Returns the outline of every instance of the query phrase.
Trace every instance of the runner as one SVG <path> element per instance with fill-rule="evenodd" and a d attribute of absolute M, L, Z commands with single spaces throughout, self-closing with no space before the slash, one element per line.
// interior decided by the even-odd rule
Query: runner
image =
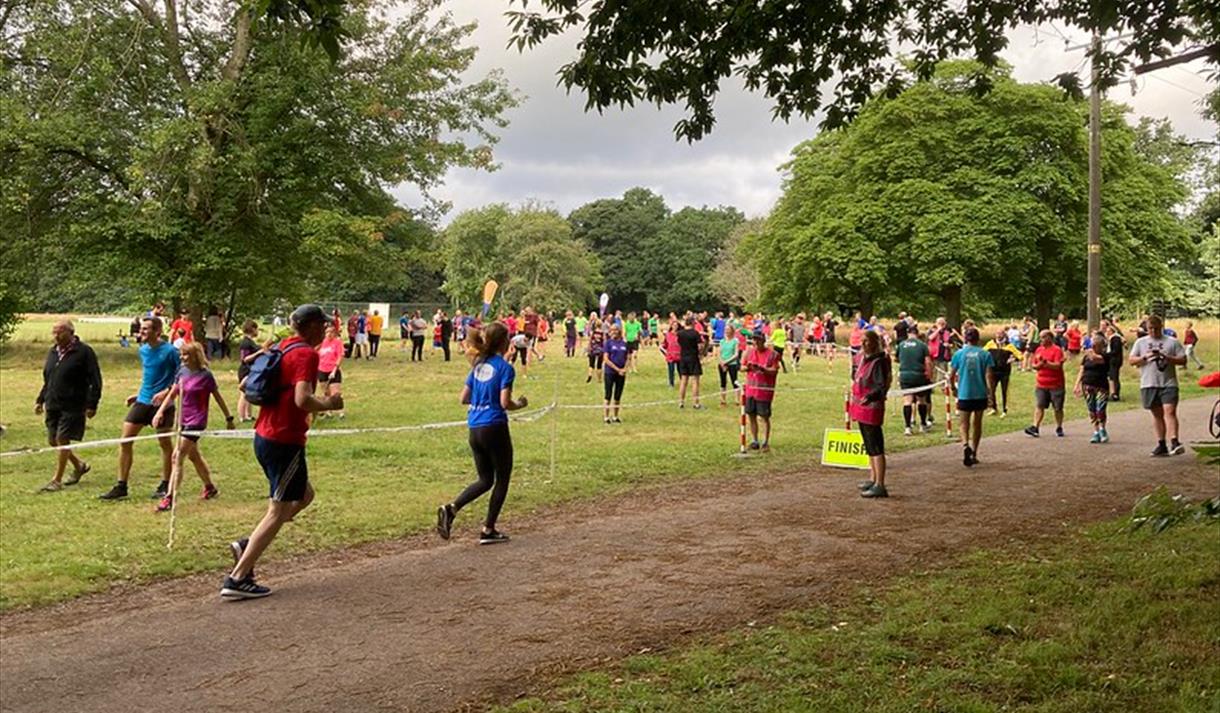
<path fill-rule="evenodd" d="M 54 323 L 51 330 L 54 344 L 49 350 L 43 367 L 43 385 L 36 399 L 34 410 L 36 415 L 44 414 L 49 446 L 67 446 L 73 441 L 83 440 L 87 420 L 94 418 L 101 397 L 103 381 L 95 352 L 75 334 L 73 322 L 65 319 Z M 63 486 L 76 484 L 92 467 L 81 460 L 69 448 L 57 451 L 56 469 L 52 480 L 42 487 L 39 492 L 54 492 L 62 490 Z M 65 483 L 64 474 L 69 461 L 73 466 L 73 471 Z"/>
<path fill-rule="evenodd" d="M 522 378 L 528 378 L 528 370 L 530 346 L 530 341 L 524 332 L 518 332 L 509 339 L 512 352 L 510 362 L 513 364 L 521 363 L 521 374 Z"/>
<path fill-rule="evenodd" d="M 604 345 L 605 335 L 602 322 L 596 312 L 591 312 L 588 318 L 586 326 L 589 343 L 587 348 L 588 360 L 588 370 L 586 383 L 590 383 L 596 375 L 599 382 L 603 379 Z"/>
<path fill-rule="evenodd" d="M 1074 394 L 1078 397 L 1084 396 L 1094 431 L 1089 443 L 1109 443 L 1109 437 L 1106 429 L 1108 397 L 1109 393 L 1108 378 L 1109 366 L 1106 354 L 1106 340 L 1100 332 L 1094 335 L 1090 349 L 1084 354 L 1079 372 L 1074 387 Z"/>
<path fill-rule="evenodd" d="M 659 319 L 657 315 L 653 313 L 650 317 L 646 311 L 648 331 L 646 341 L 653 345 L 658 344 L 661 335 L 659 329 Z"/>
<path fill-rule="evenodd" d="M 384 318 L 380 315 L 379 310 L 374 309 L 371 317 L 368 318 L 368 323 L 367 327 L 369 344 L 369 359 L 374 359 L 378 357 L 380 344 L 384 322 Z"/>
<path fill-rule="evenodd" d="M 677 337 L 678 328 L 676 319 L 671 319 L 661 343 L 660 350 L 666 361 L 669 388 L 675 388 L 678 365 L 681 355 L 681 349 Z"/>
<path fill-rule="evenodd" d="M 171 415 L 174 399 L 181 393 L 181 431 L 202 431 L 207 429 L 210 399 L 214 398 L 224 415 L 227 429 L 234 429 L 234 418 L 226 404 L 205 358 L 203 348 L 197 343 L 190 343 L 180 351 L 181 365 L 174 384 L 153 418 L 152 425 L 158 428 L 166 424 L 167 409 Z M 173 466 L 169 488 L 156 507 L 157 512 L 169 511 L 173 504 L 173 495 L 180 487 L 184 462 L 190 459 L 204 486 L 199 499 L 206 500 L 216 497 L 219 493 L 212 481 L 210 468 L 198 447 L 199 435 L 182 435 L 173 454 Z M 341 351 L 343 346 L 336 336 L 337 348 Z"/>
<path fill-rule="evenodd" d="M 1040 334 L 1041 343 L 1032 356 L 1031 365 L 1036 370 L 1034 423 L 1023 431 L 1026 435 L 1037 438 L 1040 434 L 1040 426 L 1047 408 L 1053 406 L 1057 437 L 1064 437 L 1063 423 L 1064 419 L 1064 398 L 1065 386 L 1064 365 L 1065 357 L 1063 351 L 1057 344 L 1055 334 L 1050 330 L 1043 330 Z"/>
<path fill-rule="evenodd" d="M 358 310 L 354 310 L 347 321 L 347 325 L 348 347 L 346 355 L 352 358 L 357 358 L 357 350 L 356 345 L 360 315 Z"/>
<path fill-rule="evenodd" d="M 1080 323 L 1074 320 L 1067 329 L 1064 335 L 1065 344 L 1064 348 L 1073 358 L 1081 353 L 1082 349 L 1083 334 L 1080 329 Z"/>
<path fill-rule="evenodd" d="M 1146 320 L 1148 335 L 1138 338 L 1130 351 L 1129 364 L 1140 368 L 1140 393 L 1143 407 L 1151 412 L 1158 443 L 1151 456 L 1181 455 L 1186 450 L 1178 440 L 1179 426 L 1176 410 L 1179 395 L 1175 367 L 1187 365 L 1185 349 L 1177 340 L 1164 334 L 1163 319 L 1158 315 L 1151 315 Z M 1166 444 L 1167 434 L 1170 440 L 1168 448 Z"/>
<path fill-rule="evenodd" d="M 577 322 L 573 314 L 572 310 L 567 310 L 563 324 L 565 333 L 565 358 L 573 358 L 576 352 L 577 338 Z"/>
<path fill-rule="evenodd" d="M 124 420 L 121 436 L 126 439 L 137 436 L 145 426 L 150 426 L 154 416 L 173 383 L 178 370 L 179 356 L 173 345 L 162 340 L 162 321 L 158 318 L 144 318 L 141 323 L 141 345 L 138 351 L 142 366 L 142 380 L 138 393 L 128 397 L 126 402 L 130 408 Z M 120 443 L 119 471 L 117 483 L 99 498 L 105 500 L 119 500 L 127 497 L 129 479 L 133 458 L 133 442 Z M 162 453 L 161 481 L 153 495 L 158 500 L 166 494 L 172 465 L 173 445 L 169 437 L 156 439 Z M 170 404 L 167 410 L 168 418 L 164 425 L 155 429 L 160 433 L 168 433 L 173 427 L 174 406 Z"/>
<path fill-rule="evenodd" d="M 184 342 L 194 342 L 194 325 L 187 309 L 180 310 L 178 318 L 173 321 L 170 325 L 170 334 L 176 336 L 181 335 Z"/>
<path fill-rule="evenodd" d="M 806 329 L 805 317 L 803 313 L 798 313 L 794 319 L 788 325 L 788 334 L 790 347 L 793 360 L 793 367 L 794 371 L 799 371 L 800 360 L 805 343 Z"/>
<path fill-rule="evenodd" d="M 257 354 L 261 353 L 261 349 L 256 340 L 259 333 L 259 325 L 253 320 L 246 320 L 242 327 L 243 337 L 239 344 L 239 362 L 237 375 L 239 384 L 238 411 L 238 419 L 244 423 L 253 420 L 250 403 L 246 400 L 244 392 L 241 388 L 242 383 L 250 372 L 250 366 Z"/>
<path fill-rule="evenodd" d="M 399 320 L 400 338 L 399 351 L 406 350 L 410 341 L 410 316 L 408 311 L 404 309 L 401 314 Z"/>
<path fill-rule="evenodd" d="M 623 340 L 623 330 L 616 325 L 612 325 L 609 330 L 609 337 L 605 343 L 604 376 L 604 420 L 606 424 L 621 423 L 619 416 L 621 400 L 625 383 L 629 359 L 633 353 L 630 347 L 631 342 Z"/>
<path fill-rule="evenodd" d="M 931 356 L 927 345 L 921 340 L 918 328 L 914 327 L 907 330 L 907 338 L 897 345 L 895 358 L 899 367 L 899 387 L 905 392 L 930 385 L 933 368 Z M 921 432 L 927 433 L 931 427 L 928 418 L 930 409 L 931 389 L 903 394 L 904 435 L 911 436 L 913 432 L 913 413 L 917 408 Z"/>
<path fill-rule="evenodd" d="M 787 350 L 787 327 L 782 318 L 777 318 L 774 324 L 772 324 L 769 336 L 769 341 L 779 356 L 781 370 L 787 374 L 787 368 L 784 356 Z"/>
<path fill-rule="evenodd" d="M 688 385 L 693 382 L 693 392 L 694 410 L 703 409 L 700 400 L 700 381 L 702 372 L 701 357 L 703 350 L 703 337 L 699 331 L 695 329 L 695 321 L 693 317 L 687 316 L 684 329 L 677 330 L 676 337 L 679 348 L 678 370 L 679 374 L 679 409 L 685 408 L 685 402 Z"/>
<path fill-rule="evenodd" d="M 1187 321 L 1184 329 L 1183 342 L 1187 358 L 1192 363 L 1197 365 L 1197 369 L 1201 371 L 1206 369 L 1206 365 L 1196 356 L 1196 349 L 1198 342 L 1198 336 L 1193 327 L 1193 322 Z"/>
<path fill-rule="evenodd" d="M 867 498 L 886 498 L 888 494 L 885 484 L 886 464 L 883 427 L 885 403 L 892 380 L 891 364 L 881 339 L 881 335 L 876 331 L 867 331 L 863 337 L 862 350 L 852 386 L 849 410 L 850 418 L 857 422 L 869 461 L 871 476 L 869 480 L 860 484 L 861 496 Z"/>
<path fill-rule="evenodd" d="M 508 536 L 496 530 L 495 526 L 506 497 L 510 481 L 513 462 L 513 447 L 509 428 L 507 412 L 525 408 L 529 403 L 525 396 L 513 400 L 512 393 L 515 372 L 503 356 L 509 345 L 507 329 L 502 324 L 492 323 L 481 332 L 473 330 L 468 339 L 469 348 L 475 352 L 475 360 L 461 393 L 461 403 L 468 405 L 469 441 L 479 479 L 466 487 L 453 502 L 438 508 L 437 531 L 442 539 L 449 540 L 457 512 L 486 492 L 491 491 L 487 514 L 479 540 L 480 545 L 508 542 Z"/>
<path fill-rule="evenodd" d="M 1001 418 L 1006 417 L 1007 413 L 1007 402 L 1013 359 L 1020 360 L 1022 356 L 1021 352 L 1008 340 L 1008 331 L 1001 327 L 997 330 L 993 339 L 988 341 L 984 347 L 992 357 L 994 366 L 991 378 L 988 383 L 988 403 L 990 415 L 996 415 L 998 411 Z M 1000 396 L 997 400 L 997 391 Z"/>
<path fill-rule="evenodd" d="M 289 320 L 296 334 L 279 343 L 282 357 L 275 377 L 281 390 L 273 402 L 261 407 L 256 427 L 253 450 L 270 486 L 267 511 L 251 534 L 229 545 L 237 563 L 222 583 L 220 597 L 233 600 L 266 597 L 272 590 L 255 582 L 254 568 L 258 560 L 286 522 L 290 522 L 313 501 L 314 491 L 309 482 L 305 448 L 309 414 L 341 409 L 344 405 L 342 396 L 337 394 L 320 398 L 314 395 L 319 358 L 315 348 L 323 341 L 327 319 L 321 308 L 310 303 L 296 308 Z"/>
<path fill-rule="evenodd" d="M 713 349 L 718 348 L 721 342 L 725 338 L 725 334 L 727 323 L 722 312 L 716 312 L 711 322 L 712 346 Z"/>
<path fill-rule="evenodd" d="M 319 355 L 318 366 L 318 382 L 322 387 L 324 396 L 328 397 L 342 393 L 342 373 L 340 367 L 344 356 L 341 342 L 333 326 L 328 326 L 325 339 L 315 348 Z M 335 417 L 342 419 L 346 416 L 342 408 L 319 412 L 318 417 L 323 418 Z"/>
<path fill-rule="evenodd" d="M 365 358 L 366 360 L 371 358 L 371 349 L 369 345 L 368 320 L 367 310 L 360 310 L 357 316 L 356 325 L 355 348 L 352 354 L 353 359 Z"/>
<path fill-rule="evenodd" d="M 623 326 L 622 335 L 625 341 L 628 352 L 628 360 L 633 373 L 638 373 L 638 355 L 640 344 L 640 336 L 642 328 L 641 322 L 637 318 L 635 312 L 629 312 L 627 319 Z"/>
<path fill-rule="evenodd" d="M 577 333 L 577 350 L 583 350 L 583 341 L 587 334 L 587 328 L 588 318 L 582 313 L 578 313 L 575 318 Z"/>
<path fill-rule="evenodd" d="M 751 437 L 750 450 L 769 451 L 769 441 L 771 433 L 771 422 L 772 406 L 779 367 L 780 356 L 775 350 L 768 347 L 766 335 L 760 330 L 755 330 L 752 336 L 752 346 L 746 351 L 742 361 L 746 374 L 746 383 L 744 391 L 745 403 L 745 411 L 748 417 Z M 763 420 L 763 439 L 759 440 L 759 419 Z"/>
<path fill-rule="evenodd" d="M 732 324 L 727 324 L 722 339 L 718 348 L 718 367 L 720 379 L 720 405 L 724 408 L 727 404 L 726 399 L 728 388 L 731 384 L 734 393 L 735 403 L 740 403 L 741 395 L 739 391 L 738 377 L 741 361 L 740 362 L 741 353 L 737 330 Z"/>
<path fill-rule="evenodd" d="M 960 415 L 959 437 L 963 447 L 963 465 L 970 467 L 979 463 L 977 458 L 984 413 L 987 407 L 987 384 L 993 377 L 994 363 L 990 354 L 978 346 L 980 336 L 978 330 L 971 328 L 965 332 L 965 345 L 955 353 L 950 361 L 949 379 L 951 387 L 957 394 L 957 409 Z"/>

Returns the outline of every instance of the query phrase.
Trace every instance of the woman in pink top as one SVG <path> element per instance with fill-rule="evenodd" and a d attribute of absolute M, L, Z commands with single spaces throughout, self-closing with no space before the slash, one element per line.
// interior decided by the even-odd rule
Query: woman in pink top
<path fill-rule="evenodd" d="M 325 396 L 341 393 L 342 374 L 340 365 L 344 357 L 344 346 L 337 329 L 332 325 L 327 328 L 326 336 L 316 349 L 319 355 L 318 372 L 318 381 L 322 388 Z M 326 418 L 333 414 L 340 418 L 344 418 L 344 410 L 339 410 L 332 412 L 321 412 L 319 417 Z"/>
<path fill-rule="evenodd" d="M 661 342 L 661 351 L 666 360 L 668 372 L 668 380 L 670 388 L 674 388 L 678 365 L 680 358 L 680 347 L 677 336 L 678 324 L 676 319 L 672 319 L 669 323 L 668 329 Z"/>

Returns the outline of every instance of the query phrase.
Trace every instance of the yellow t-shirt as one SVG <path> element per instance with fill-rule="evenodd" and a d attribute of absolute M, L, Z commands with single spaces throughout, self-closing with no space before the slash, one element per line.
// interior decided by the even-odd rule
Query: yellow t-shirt
<path fill-rule="evenodd" d="M 379 336 L 382 334 L 383 320 L 382 316 L 378 315 L 374 315 L 369 318 L 369 334 Z"/>

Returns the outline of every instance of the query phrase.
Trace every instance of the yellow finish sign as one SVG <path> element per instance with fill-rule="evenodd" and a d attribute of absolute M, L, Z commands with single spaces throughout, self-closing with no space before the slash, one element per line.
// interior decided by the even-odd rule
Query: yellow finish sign
<path fill-rule="evenodd" d="M 821 464 L 834 467 L 861 469 L 869 469 L 869 460 L 864 448 L 862 436 L 858 431 L 832 428 L 825 429 L 821 455 Z"/>

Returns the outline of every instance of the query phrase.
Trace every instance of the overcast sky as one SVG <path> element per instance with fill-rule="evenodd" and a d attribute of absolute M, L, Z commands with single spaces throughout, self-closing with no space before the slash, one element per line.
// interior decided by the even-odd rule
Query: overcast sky
<path fill-rule="evenodd" d="M 768 100 L 727 82 L 716 102 L 717 125 L 711 135 L 692 145 L 674 139 L 673 126 L 683 115 L 679 108 L 657 109 L 650 105 L 625 110 L 611 109 L 602 115 L 583 111 L 584 95 L 567 93 L 556 85 L 556 70 L 574 55 L 575 37 L 558 38 L 523 53 L 505 48 L 510 34 L 503 14 L 505 0 L 452 0 L 445 4 L 458 22 L 477 21 L 479 26 L 472 39 L 480 50 L 470 75 L 480 77 L 493 68 L 502 68 L 510 85 L 524 96 L 522 104 L 507 115 L 510 122 L 495 150 L 499 171 L 452 170 L 436 196 L 452 203 L 453 209 L 441 221 L 447 223 L 457 212 L 495 202 L 519 203 L 536 199 L 565 213 L 592 199 L 618 196 L 635 185 L 648 187 L 664 196 L 671 207 L 733 204 L 750 216 L 766 215 L 780 193 L 780 167 L 796 144 L 816 134 L 816 121 L 772 122 Z M 1211 139 L 1217 129 L 1199 115 L 1199 100 L 1211 87 L 1201 62 L 1161 70 L 1138 79 L 1135 94 L 1127 83 L 1113 89 L 1109 98 L 1129 104 L 1136 115 L 1170 118 L 1178 131 L 1193 139 Z M 1083 66 L 1083 51 L 1066 52 L 1064 38 L 1050 27 L 1038 30 L 1029 27 L 1015 32 L 1005 54 L 1019 81 L 1042 81 Z M 406 205 L 419 205 L 419 195 L 405 186 L 396 193 Z M 1084 32 L 1067 32 L 1073 45 L 1088 39 Z"/>

